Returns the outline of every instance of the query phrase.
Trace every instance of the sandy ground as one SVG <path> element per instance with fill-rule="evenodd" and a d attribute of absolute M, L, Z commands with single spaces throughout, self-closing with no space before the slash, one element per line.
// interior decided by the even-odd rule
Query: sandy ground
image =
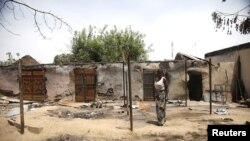
<path fill-rule="evenodd" d="M 188 106 L 186 107 L 172 104 L 167 104 L 167 120 L 165 126 L 159 126 L 155 125 L 156 121 L 154 102 L 143 102 L 151 105 L 151 109 L 133 109 L 133 132 L 130 131 L 130 124 L 126 109 L 120 108 L 123 102 L 119 101 L 102 106 L 104 108 L 75 108 L 64 106 L 44 106 L 25 113 L 25 125 L 36 127 L 41 127 L 42 129 L 40 133 L 34 133 L 25 128 L 25 133 L 22 135 L 17 127 L 11 126 L 8 122 L 9 117 L 6 117 L 6 111 L 11 107 L 16 107 L 14 106 L 1 106 L 0 123 L 0 141 L 47 141 L 60 141 L 69 140 L 76 141 L 80 140 L 85 141 L 109 141 L 116 140 L 127 141 L 131 140 L 148 141 L 177 140 L 177 141 L 188 140 L 195 140 L 199 141 L 203 140 L 207 140 L 207 125 L 212 124 L 243 124 L 247 121 L 250 121 L 250 109 L 237 104 L 222 105 L 220 104 L 213 104 L 213 111 L 222 107 L 226 108 L 230 115 L 209 114 L 209 103 L 205 102 L 188 101 Z M 66 117 L 57 116 L 63 111 L 70 111 L 71 113 L 92 111 L 97 112 L 104 112 L 103 116 L 96 118 L 87 119 Z M 20 116 L 11 117 L 19 122 Z"/>

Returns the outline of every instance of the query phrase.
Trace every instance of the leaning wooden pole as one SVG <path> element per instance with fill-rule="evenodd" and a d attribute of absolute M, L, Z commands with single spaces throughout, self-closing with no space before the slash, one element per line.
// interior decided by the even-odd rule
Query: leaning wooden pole
<path fill-rule="evenodd" d="M 209 87 L 210 101 L 210 114 L 212 114 L 212 89 L 211 91 L 212 87 L 212 79 L 211 81 L 212 75 L 211 62 L 211 57 L 209 60 Z"/>
<path fill-rule="evenodd" d="M 130 105 L 129 103 L 130 107 L 129 105 L 130 111 L 130 128 L 132 132 L 133 130 L 133 120 L 132 105 L 132 96 L 131 81 L 131 77 L 130 62 L 130 53 L 128 56 L 128 76 L 129 90 L 129 99 Z"/>
<path fill-rule="evenodd" d="M 19 75 L 19 88 L 20 102 L 20 115 L 21 129 L 21 134 L 24 134 L 24 116 L 23 103 L 23 99 L 22 84 L 22 79 L 21 75 L 22 71 L 22 63 L 20 58 L 19 61 L 19 65 L 18 69 Z"/>
<path fill-rule="evenodd" d="M 185 58 L 185 106 L 187 106 L 187 101 L 188 97 L 187 90 L 187 61 Z"/>

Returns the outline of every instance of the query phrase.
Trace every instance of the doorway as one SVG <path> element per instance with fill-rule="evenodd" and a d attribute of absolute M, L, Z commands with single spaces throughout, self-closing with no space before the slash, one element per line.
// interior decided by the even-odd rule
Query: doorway
<path fill-rule="evenodd" d="M 197 72 L 189 72 L 189 80 L 187 86 L 188 84 L 189 95 L 189 99 L 191 100 L 200 101 L 202 98 L 202 92 L 203 94 L 202 85 L 202 77 L 201 73 Z"/>
<path fill-rule="evenodd" d="M 77 68 L 74 69 L 75 79 L 75 101 L 78 102 L 87 102 L 94 101 L 95 99 L 96 88 L 97 78 L 97 74 L 95 69 Z"/>
<path fill-rule="evenodd" d="M 46 99 L 47 95 L 46 82 L 45 84 L 46 79 L 45 74 L 45 69 L 43 68 L 24 68 L 22 69 L 21 78 L 22 78 L 21 81 L 23 95 L 23 99 L 26 100 L 39 101 L 43 101 Z M 19 84 L 20 86 L 20 83 Z"/>
<path fill-rule="evenodd" d="M 144 69 L 143 72 L 143 91 L 144 101 L 153 101 L 154 99 L 154 70 L 146 69 Z"/>

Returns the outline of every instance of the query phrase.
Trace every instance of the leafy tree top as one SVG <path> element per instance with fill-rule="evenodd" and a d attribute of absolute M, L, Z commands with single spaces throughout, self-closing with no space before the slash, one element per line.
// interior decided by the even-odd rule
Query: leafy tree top
<path fill-rule="evenodd" d="M 146 50 L 144 40 L 145 35 L 137 31 L 133 31 L 130 27 L 123 29 L 118 29 L 115 25 L 112 29 L 108 30 L 108 26 L 104 26 L 103 28 L 99 29 L 94 26 L 89 26 L 88 30 L 85 28 L 80 32 L 76 31 L 72 40 L 72 53 L 74 57 L 76 62 L 106 62 L 123 61 L 127 60 L 127 56 L 130 54 L 131 60 L 138 61 L 143 60 L 147 60 L 147 52 L 151 51 L 150 47 Z"/>

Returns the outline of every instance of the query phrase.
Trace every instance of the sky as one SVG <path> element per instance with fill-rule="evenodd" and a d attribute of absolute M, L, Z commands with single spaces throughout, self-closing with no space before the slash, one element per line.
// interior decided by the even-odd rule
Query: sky
<path fill-rule="evenodd" d="M 225 3 L 220 0 L 42 0 L 16 0 L 27 4 L 37 9 L 51 12 L 64 20 L 72 27 L 72 31 L 79 31 L 91 25 L 101 28 L 107 25 L 110 27 L 116 26 L 121 29 L 131 26 L 133 30 L 138 31 L 145 35 L 145 39 L 146 47 L 152 45 L 153 51 L 149 53 L 149 60 L 156 61 L 162 61 L 165 59 L 173 59 L 176 53 L 180 52 L 199 57 L 204 58 L 205 53 L 245 43 L 250 41 L 250 35 L 242 35 L 236 32 L 231 35 L 227 35 L 226 32 L 216 31 L 211 16 L 212 12 L 216 10 L 228 13 L 233 13 L 241 9 L 250 3 L 250 0 L 227 0 Z M 44 40 L 35 27 L 32 12 L 26 8 L 15 6 L 15 19 L 12 12 L 5 9 L 2 12 L 4 19 L 1 15 L 0 22 L 4 24 L 6 28 L 19 35 L 13 35 L 0 26 L 0 61 L 8 60 L 7 52 L 11 52 L 14 58 L 17 58 L 16 53 L 20 53 L 21 57 L 25 55 L 30 55 L 40 63 L 46 64 L 53 63 L 54 56 L 63 53 L 70 53 L 71 49 L 71 41 L 73 36 L 73 32 L 69 32 L 69 29 L 64 24 L 60 29 L 58 22 L 56 29 L 52 32 L 48 29 L 42 21 L 43 17 L 38 15 L 38 21 L 42 31 L 49 39 Z M 47 19 L 49 26 L 54 26 L 54 20 L 48 17 Z M 173 42 L 173 50 L 170 44 Z"/>

